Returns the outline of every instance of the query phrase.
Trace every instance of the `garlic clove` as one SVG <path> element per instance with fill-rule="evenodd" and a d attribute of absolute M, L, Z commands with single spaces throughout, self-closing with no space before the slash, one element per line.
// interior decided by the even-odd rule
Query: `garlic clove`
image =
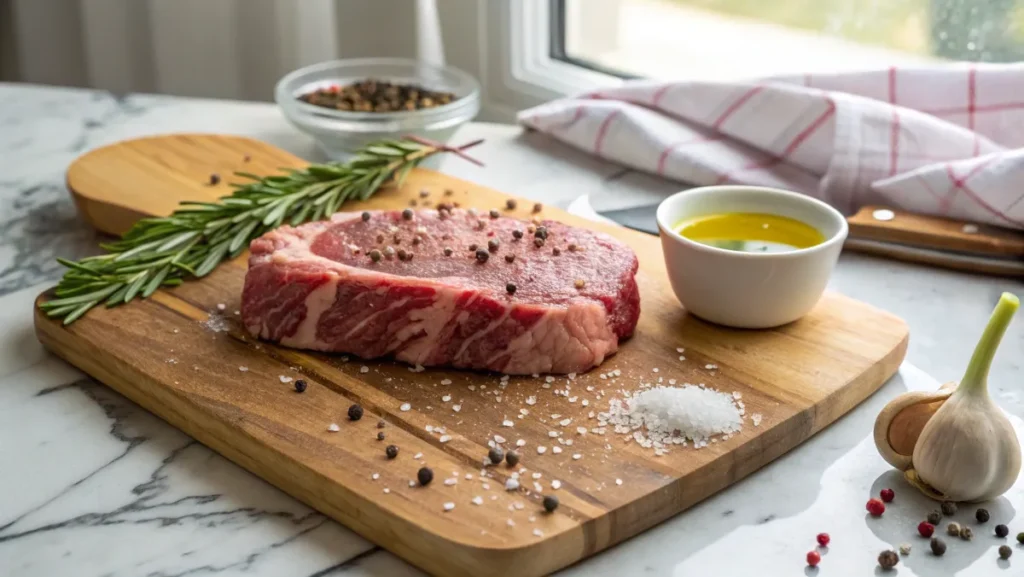
<path fill-rule="evenodd" d="M 926 423 L 949 397 L 956 387 L 956 382 L 950 382 L 943 385 L 939 390 L 930 392 L 918 391 L 901 394 L 888 403 L 877 416 L 874 428 L 874 441 L 881 456 L 893 467 L 904 471 L 911 468 L 913 450 Z"/>

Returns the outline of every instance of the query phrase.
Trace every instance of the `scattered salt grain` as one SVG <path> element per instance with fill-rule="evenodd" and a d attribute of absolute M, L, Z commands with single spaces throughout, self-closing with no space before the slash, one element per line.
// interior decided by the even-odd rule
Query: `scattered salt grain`
<path fill-rule="evenodd" d="M 686 359 L 686 357 L 682 355 L 681 354 L 678 358 L 679 361 L 685 361 Z"/>
<path fill-rule="evenodd" d="M 482 497 L 478 496 L 474 496 L 471 501 L 472 503 L 473 504 L 478 506 L 483 504 L 483 500 Z"/>
<path fill-rule="evenodd" d="M 454 509 L 456 505 L 452 502 L 447 502 L 443 504 L 444 511 L 450 511 Z"/>
<path fill-rule="evenodd" d="M 341 429 L 340 428 L 336 423 L 331 423 L 326 429 L 330 432 L 337 432 Z"/>
<path fill-rule="evenodd" d="M 573 460 L 580 460 L 582 457 L 582 455 L 577 453 L 572 455 Z"/>
<path fill-rule="evenodd" d="M 534 472 L 533 474 L 532 472 L 532 478 L 536 480 L 536 479 L 540 479 L 542 477 L 542 473 L 538 472 Z"/>
<path fill-rule="evenodd" d="M 523 439 L 518 439 L 515 444 L 516 444 L 517 447 L 522 447 L 526 445 L 526 441 Z"/>
<path fill-rule="evenodd" d="M 515 526 L 515 522 L 511 519 L 508 519 L 507 521 L 507 525 L 511 527 L 514 526 Z"/>
<path fill-rule="evenodd" d="M 654 368 L 653 367 L 652 372 L 657 373 L 659 372 L 659 369 L 658 368 Z"/>
<path fill-rule="evenodd" d="M 241 372 L 246 372 L 249 370 L 247 366 L 239 366 L 238 369 Z"/>
<path fill-rule="evenodd" d="M 442 396 L 441 400 L 446 403 L 450 401 L 451 400 L 451 396 L 449 395 L 445 395 L 443 396 Z"/>
<path fill-rule="evenodd" d="M 294 378 L 282 375 L 279 378 L 281 383 L 288 383 L 293 381 L 293 379 Z"/>
<path fill-rule="evenodd" d="M 552 453 L 556 454 L 560 454 L 562 452 L 562 448 L 558 446 L 553 446 L 552 449 Z"/>
<path fill-rule="evenodd" d="M 762 419 L 762 415 L 758 413 L 756 413 L 750 416 L 754 426 L 757 427 L 760 425 Z"/>
<path fill-rule="evenodd" d="M 533 535 L 538 537 L 542 537 L 544 536 L 543 532 L 539 529 L 535 528 L 532 533 L 533 533 Z"/>
<path fill-rule="evenodd" d="M 439 439 L 440 444 L 441 443 L 446 443 L 451 440 L 452 437 L 448 435 L 442 435 Z"/>
<path fill-rule="evenodd" d="M 705 369 L 710 370 L 714 370 L 718 368 L 718 366 L 714 364 L 707 364 L 706 366 L 705 364 Z"/>
<path fill-rule="evenodd" d="M 418 460 L 422 458 L 422 454 L 423 453 L 419 452 L 412 457 L 416 460 Z"/>
<path fill-rule="evenodd" d="M 506 481 L 505 486 L 506 491 L 513 491 L 518 489 L 520 485 L 518 480 L 514 478 L 511 478 Z"/>
<path fill-rule="evenodd" d="M 589 400 L 588 400 L 585 399 L 581 401 L 581 405 L 585 407 L 589 406 Z"/>
<path fill-rule="evenodd" d="M 226 309 L 226 305 L 223 303 L 219 303 L 216 305 L 218 310 L 223 311 Z"/>
<path fill-rule="evenodd" d="M 557 490 L 561 488 L 562 484 L 560 480 L 553 480 L 551 483 L 551 488 L 555 490 Z"/>
<path fill-rule="evenodd" d="M 409 403 L 403 403 L 400 407 L 400 411 L 405 412 L 409 411 L 411 408 L 411 404 Z"/>
<path fill-rule="evenodd" d="M 452 406 L 452 410 L 455 412 L 458 412 L 462 409 L 461 404 L 457 404 Z"/>
<path fill-rule="evenodd" d="M 535 405 L 536 401 L 536 397 L 534 396 L 530 396 L 525 401 L 527 405 Z"/>
<path fill-rule="evenodd" d="M 452 477 L 454 478 L 449 478 L 444 481 L 444 485 L 449 486 L 453 486 L 457 484 L 458 480 L 459 479 Z"/>
<path fill-rule="evenodd" d="M 379 473 L 373 473 L 371 476 L 372 479 L 375 480 L 379 479 Z"/>
<path fill-rule="evenodd" d="M 543 454 L 547 451 L 547 447 L 545 446 L 538 446 L 537 449 L 537 453 L 539 454 Z"/>
<path fill-rule="evenodd" d="M 560 425 L 564 427 L 569 425 L 571 423 L 571 419 L 569 418 L 565 418 L 567 419 L 562 419 L 559 423 Z"/>
<path fill-rule="evenodd" d="M 443 379 L 441 382 L 442 385 L 451 385 L 452 383 L 453 382 L 449 379 Z"/>
<path fill-rule="evenodd" d="M 470 473 L 466 473 L 464 478 L 467 480 L 471 480 L 473 479 L 473 475 Z"/>
<path fill-rule="evenodd" d="M 587 433 L 587 428 L 585 427 L 580 426 L 576 428 L 577 433 L 581 435 L 583 435 Z"/>
<path fill-rule="evenodd" d="M 361 366 L 360 369 L 360 373 L 362 373 L 364 374 L 369 372 L 369 367 L 367 366 Z"/>
<path fill-rule="evenodd" d="M 559 433 L 556 431 L 549 431 L 548 436 L 551 438 L 555 438 L 559 436 Z"/>
<path fill-rule="evenodd" d="M 614 481 L 617 486 L 621 486 L 623 483 L 622 479 L 618 478 Z"/>
<path fill-rule="evenodd" d="M 507 420 L 503 420 L 502 425 L 504 427 L 512 427 L 514 426 L 514 422 L 506 419 Z"/>
<path fill-rule="evenodd" d="M 681 347 L 677 347 L 679 348 L 676 348 L 676 352 L 678 353 L 682 353 L 686 350 L 685 349 Z"/>
<path fill-rule="evenodd" d="M 384 494 L 388 494 L 390 493 L 390 489 L 388 488 L 384 488 L 383 491 Z"/>
<path fill-rule="evenodd" d="M 551 383 L 554 382 L 555 378 L 552 376 L 546 376 L 545 378 L 545 382 L 547 383 Z"/>

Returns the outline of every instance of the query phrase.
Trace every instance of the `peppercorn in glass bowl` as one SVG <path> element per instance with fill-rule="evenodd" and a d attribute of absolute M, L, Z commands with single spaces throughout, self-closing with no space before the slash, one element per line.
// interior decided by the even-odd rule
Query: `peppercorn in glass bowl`
<path fill-rule="evenodd" d="M 288 120 L 300 130 L 313 136 L 330 159 L 343 160 L 371 141 L 415 135 L 446 143 L 458 127 L 474 118 L 479 110 L 479 84 L 471 75 L 451 67 L 441 67 L 406 59 L 386 58 L 370 58 L 326 62 L 304 67 L 283 77 L 276 86 L 274 98 Z"/>

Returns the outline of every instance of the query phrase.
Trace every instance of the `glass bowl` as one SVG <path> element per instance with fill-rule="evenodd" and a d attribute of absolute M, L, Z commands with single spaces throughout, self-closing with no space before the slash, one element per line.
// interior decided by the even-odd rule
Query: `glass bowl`
<path fill-rule="evenodd" d="M 327 155 L 333 160 L 343 160 L 368 143 L 382 139 L 415 135 L 446 143 L 458 127 L 474 118 L 480 109 L 480 86 L 471 75 L 452 67 L 440 67 L 407 59 L 391 58 L 367 58 L 332 61 L 311 65 L 286 74 L 275 86 L 275 99 L 287 119 L 300 130 L 313 136 Z M 343 111 L 321 107 L 299 100 L 300 95 L 334 85 L 346 85 L 369 79 L 419 85 L 428 89 L 453 93 L 456 97 L 452 102 L 438 107 L 410 111 L 376 112 Z"/>

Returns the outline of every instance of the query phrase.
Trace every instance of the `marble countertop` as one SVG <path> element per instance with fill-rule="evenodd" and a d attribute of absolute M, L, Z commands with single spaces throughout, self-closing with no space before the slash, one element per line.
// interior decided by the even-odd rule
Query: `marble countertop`
<path fill-rule="evenodd" d="M 323 159 L 311 141 L 290 127 L 272 105 L 152 96 L 117 97 L 103 92 L 0 84 L 0 327 L 0 509 L 0 576 L 360 575 L 375 576 L 420 575 L 419 571 L 253 476 L 41 349 L 31 327 L 32 298 L 61 274 L 54 257 L 79 257 L 96 251 L 97 236 L 78 220 L 64 187 L 63 170 L 81 152 L 126 138 L 165 132 L 218 132 L 254 136 L 309 159 Z M 914 527 L 931 507 L 876 455 L 870 435 L 874 417 L 887 400 L 903 391 L 936 388 L 935 380 L 958 379 L 977 336 L 1001 290 L 1024 292 L 1020 281 L 969 275 L 844 253 L 831 287 L 902 316 L 912 328 L 907 364 L 877 394 L 822 433 L 754 475 L 642 535 L 564 571 L 564 575 L 869 575 L 877 573 L 876 554 L 904 542 L 915 547 L 893 575 L 943 576 L 1024 575 L 1024 547 L 1010 561 L 998 561 L 995 550 L 1001 543 L 983 526 L 973 542 L 953 542 L 943 559 L 927 554 L 927 541 L 916 537 Z M 460 129 L 457 139 L 487 138 L 475 154 L 488 165 L 482 169 L 455 159 L 443 159 L 440 170 L 508 192 L 562 206 L 585 194 L 595 206 L 620 207 L 652 201 L 678 190 L 681 186 L 610 164 L 510 126 L 472 124 Z M 1010 328 L 990 377 L 992 393 L 1021 431 L 1024 403 L 1020 390 L 1024 324 L 1020 319 Z M 995 522 L 1007 523 L 1014 534 L 1024 528 L 1014 512 L 1024 506 L 1024 481 L 989 506 Z M 897 500 L 881 520 L 866 516 L 863 502 L 885 485 L 897 489 Z M 833 541 L 818 570 L 807 569 L 803 560 L 819 531 L 831 532 Z M 956 520 L 970 520 L 970 510 Z"/>

